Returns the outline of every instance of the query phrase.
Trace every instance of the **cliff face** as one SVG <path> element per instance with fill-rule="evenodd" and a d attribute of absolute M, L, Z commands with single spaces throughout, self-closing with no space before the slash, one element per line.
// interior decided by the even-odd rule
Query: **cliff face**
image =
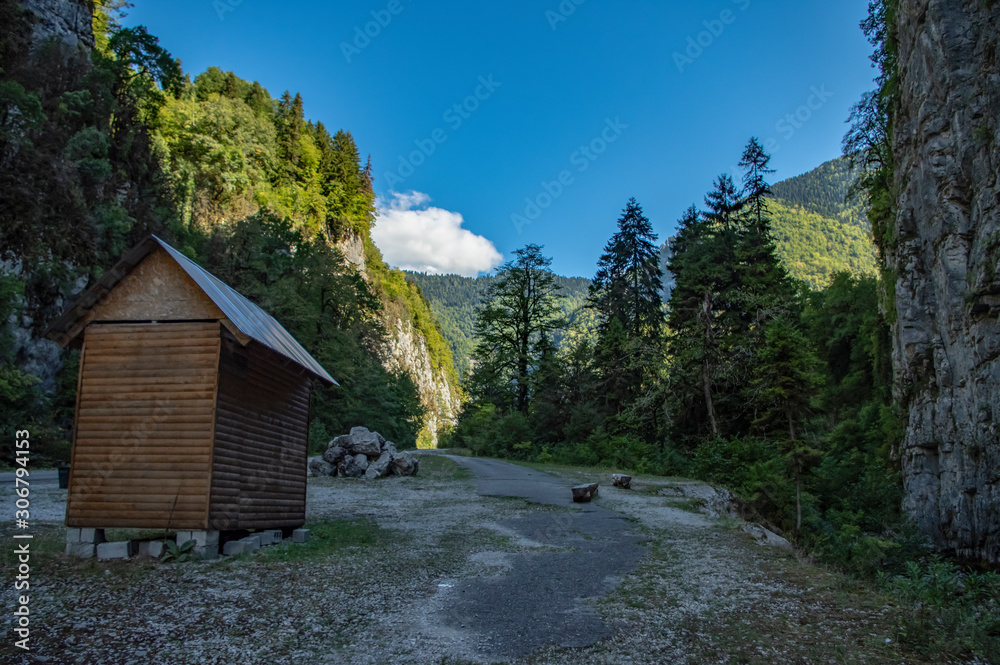
<path fill-rule="evenodd" d="M 21 6 L 33 15 L 33 32 L 31 42 L 36 47 L 53 38 L 68 47 L 90 50 L 94 47 L 95 42 L 92 30 L 92 10 L 90 0 L 22 0 Z"/>
<path fill-rule="evenodd" d="M 404 321 L 390 311 L 387 315 L 386 326 L 389 345 L 388 359 L 383 363 L 390 371 L 402 371 L 409 375 L 418 389 L 421 401 L 427 412 L 426 427 L 430 435 L 432 445 L 437 446 L 439 432 L 444 426 L 453 424 L 459 409 L 459 397 L 452 390 L 446 374 L 443 370 L 435 370 L 424 335 L 408 321 Z M 364 241 L 359 235 L 350 234 L 336 244 L 347 261 L 357 267 L 362 276 L 367 278 L 365 259 Z"/>
<path fill-rule="evenodd" d="M 893 139 L 899 204 L 895 228 L 896 238 L 887 256 L 889 268 L 896 270 L 894 342 L 895 388 L 908 420 L 901 460 L 906 494 L 904 507 L 940 548 L 966 558 L 1000 561 L 1000 354 L 1000 126 L 1000 2 L 977 0 L 900 0 L 898 13 L 900 98 Z"/>
<path fill-rule="evenodd" d="M 396 319 L 390 321 L 389 336 L 390 354 L 389 369 L 406 371 L 417 386 L 422 403 L 427 409 L 426 425 L 431 437 L 432 445 L 437 446 L 438 435 L 444 425 L 453 424 L 458 409 L 457 396 L 452 394 L 445 372 L 434 370 L 426 343 L 422 335 L 410 323 Z"/>

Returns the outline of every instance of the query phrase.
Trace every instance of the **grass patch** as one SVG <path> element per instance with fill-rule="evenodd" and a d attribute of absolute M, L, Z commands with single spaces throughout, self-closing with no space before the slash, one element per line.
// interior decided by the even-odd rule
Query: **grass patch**
<path fill-rule="evenodd" d="M 423 477 L 430 480 L 466 480 L 472 478 L 472 472 L 452 460 L 440 455 L 427 454 L 419 456 L 419 473 L 418 477 Z"/>
<path fill-rule="evenodd" d="M 284 562 L 322 559 L 351 548 L 376 548 L 389 542 L 388 532 L 377 525 L 374 521 L 362 518 L 354 518 L 312 523 L 305 525 L 310 531 L 309 541 L 305 543 L 284 543 L 267 547 L 256 553 L 255 560 L 263 562 Z M 236 557 L 229 557 L 227 561 L 243 558 L 244 554 Z M 398 540 L 399 534 L 393 533 L 393 538 Z"/>

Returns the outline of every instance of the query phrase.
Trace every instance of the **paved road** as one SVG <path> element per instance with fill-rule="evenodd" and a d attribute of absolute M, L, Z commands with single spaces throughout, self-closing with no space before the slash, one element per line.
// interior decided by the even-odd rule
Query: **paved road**
<path fill-rule="evenodd" d="M 28 479 L 32 485 L 53 486 L 57 485 L 58 481 L 58 470 L 33 470 L 29 467 L 29 475 Z M 0 472 L 0 484 L 8 483 L 13 484 L 15 480 L 15 472 Z"/>
<path fill-rule="evenodd" d="M 605 595 L 617 585 L 617 579 L 635 569 L 644 554 L 642 539 L 622 514 L 600 507 L 600 499 L 588 504 L 572 504 L 570 484 L 547 474 L 495 460 L 448 456 L 474 473 L 479 495 L 521 497 L 535 503 L 562 507 L 566 510 L 541 509 L 519 519 L 503 522 L 503 526 L 542 546 L 511 557 L 512 568 L 496 577 L 465 579 L 456 584 L 453 603 L 443 612 L 448 626 L 476 631 L 492 656 L 524 657 L 546 644 L 581 648 L 614 634 L 587 601 Z"/>

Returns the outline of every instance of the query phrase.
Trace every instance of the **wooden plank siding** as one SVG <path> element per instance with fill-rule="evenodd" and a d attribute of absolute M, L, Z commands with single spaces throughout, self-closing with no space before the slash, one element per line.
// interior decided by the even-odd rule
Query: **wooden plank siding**
<path fill-rule="evenodd" d="M 216 321 L 156 323 L 93 323 L 86 328 L 81 363 L 66 523 L 69 527 L 130 527 L 176 529 L 207 529 L 212 461 L 212 446 L 222 326 Z"/>
<path fill-rule="evenodd" d="M 304 524 L 309 402 L 311 379 L 300 368 L 255 341 L 244 347 L 225 331 L 220 360 L 210 510 L 210 529 L 217 530 L 293 527 Z"/>

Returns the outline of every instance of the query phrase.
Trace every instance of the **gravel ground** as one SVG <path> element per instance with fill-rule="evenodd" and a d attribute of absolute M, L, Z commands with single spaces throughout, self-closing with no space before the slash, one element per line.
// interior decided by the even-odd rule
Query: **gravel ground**
<path fill-rule="evenodd" d="M 596 505 L 621 513 L 647 542 L 642 558 L 628 574 L 603 581 L 604 592 L 579 602 L 583 613 L 599 617 L 611 635 L 585 647 L 546 646 L 510 659 L 498 657 L 474 622 L 453 621 L 457 590 L 516 572 L 520 557 L 556 555 L 560 549 L 525 535 L 517 526 L 567 509 L 478 495 L 471 479 L 449 460 L 422 458 L 420 476 L 364 482 L 311 477 L 308 495 L 308 526 L 329 536 L 304 546 L 283 545 L 221 561 L 165 564 L 139 559 L 121 562 L 80 561 L 63 557 L 64 529 L 59 522 L 37 522 L 37 514 L 61 520 L 65 491 L 33 493 L 31 597 L 31 653 L 14 650 L 10 631 L 0 650 L 0 663 L 127 664 L 142 662 L 171 664 L 398 663 L 462 664 L 507 662 L 528 665 L 567 663 L 931 663 L 899 654 L 893 639 L 893 610 L 883 599 L 790 553 L 760 545 L 739 530 L 739 520 L 713 517 L 658 491 L 699 498 L 710 492 L 704 485 L 635 476 L 631 492 L 603 485 Z M 592 477 L 586 473 L 558 469 L 569 485 Z M 4 612 L 12 612 L 15 599 L 11 584 L 4 584 Z M 7 520 L 0 532 L 10 545 L 13 528 Z M 4 571 L 13 571 L 13 558 L 7 554 Z"/>

